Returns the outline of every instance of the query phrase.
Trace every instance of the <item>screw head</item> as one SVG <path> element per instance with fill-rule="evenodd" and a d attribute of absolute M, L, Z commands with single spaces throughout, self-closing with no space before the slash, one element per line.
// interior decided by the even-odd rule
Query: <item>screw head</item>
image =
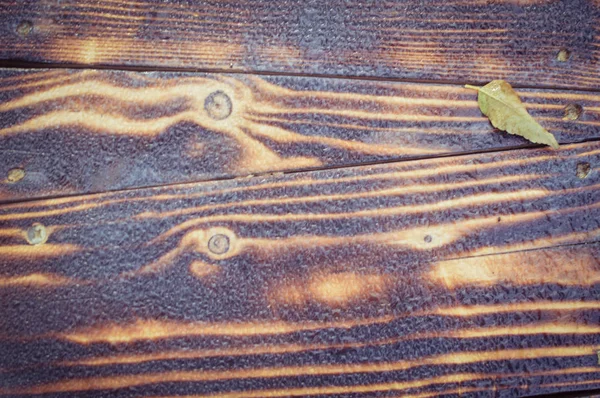
<path fill-rule="evenodd" d="M 567 49 L 561 49 L 558 53 L 556 57 L 557 61 L 562 62 L 566 62 L 570 59 L 571 55 L 571 52 Z"/>
<path fill-rule="evenodd" d="M 22 21 L 17 27 L 16 31 L 20 36 L 25 37 L 29 35 L 32 32 L 33 28 L 33 24 L 29 21 Z"/>
<path fill-rule="evenodd" d="M 577 104 L 570 104 L 565 107 L 563 112 L 564 112 L 563 120 L 568 120 L 572 121 L 576 120 L 580 118 L 583 112 L 583 108 L 581 105 Z"/>
<path fill-rule="evenodd" d="M 45 226 L 39 223 L 35 223 L 28 229 L 26 235 L 28 243 L 32 245 L 40 245 L 46 242 L 48 238 L 48 234 Z"/>
<path fill-rule="evenodd" d="M 432 236 L 430 235 L 425 235 L 424 240 L 424 242 L 429 243 L 433 242 L 432 241 Z"/>
<path fill-rule="evenodd" d="M 229 96 L 222 91 L 217 91 L 212 93 L 206 98 L 204 106 L 206 111 L 210 117 L 216 120 L 222 120 L 228 118 L 232 111 L 232 102 Z"/>
<path fill-rule="evenodd" d="M 576 173 L 577 177 L 581 179 L 585 179 L 589 174 L 591 170 L 591 165 L 586 162 L 582 162 L 577 164 Z"/>
<path fill-rule="evenodd" d="M 9 169 L 7 176 L 7 181 L 10 183 L 15 183 L 21 180 L 25 177 L 25 172 L 23 169 L 19 168 L 15 168 L 10 170 Z"/>
<path fill-rule="evenodd" d="M 214 254 L 220 255 L 225 254 L 229 250 L 230 246 L 230 241 L 229 237 L 223 234 L 216 234 L 209 239 L 208 244 L 208 249 Z"/>

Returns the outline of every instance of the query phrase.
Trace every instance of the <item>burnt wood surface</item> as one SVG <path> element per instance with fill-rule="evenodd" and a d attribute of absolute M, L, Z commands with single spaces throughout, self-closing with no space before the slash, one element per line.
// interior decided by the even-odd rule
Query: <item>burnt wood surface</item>
<path fill-rule="evenodd" d="M 9 64 L 38 63 L 90 66 L 99 65 L 117 68 L 174 68 L 352 76 L 422 80 L 484 82 L 502 78 L 519 85 L 599 89 L 600 83 L 599 47 L 600 5 L 597 0 L 550 1 L 546 0 L 493 1 L 475 0 L 334 1 L 300 0 L 262 1 L 214 0 L 210 1 L 110 0 L 103 1 L 5 0 L 0 3 L 0 59 Z"/>
<path fill-rule="evenodd" d="M 599 388 L 600 284 L 600 142 L 565 145 L 559 150 L 529 149 L 193 184 L 1 205 L 0 210 L 0 336 L 0 394 L 12 396 L 159 396 L 223 394 L 227 396 L 436 396 L 441 395 L 516 396 Z"/>
<path fill-rule="evenodd" d="M 4 70 L 0 74 L 0 201 L 10 201 L 243 176 L 275 172 L 337 167 L 360 164 L 532 146 L 526 139 L 495 130 L 478 109 L 476 92 L 456 85 L 398 83 L 324 78 L 157 72 L 150 73 L 86 70 Z M 520 89 L 519 93 L 531 114 L 563 144 L 600 138 L 600 94 L 592 92 L 531 89 Z M 583 110 L 576 120 L 565 119 L 565 108 Z M 9 175 L 16 169 L 24 173 L 19 181 Z"/>
<path fill-rule="evenodd" d="M 600 2 L 596 0 L 303 1 L 215 0 L 8 0 L 0 2 L 0 397 L 455 397 L 511 397 L 600 392 Z M 463 88 L 465 83 L 480 85 L 503 78 L 516 88 L 530 114 L 562 143 L 557 151 L 493 129 L 476 104 L 477 92 Z"/>

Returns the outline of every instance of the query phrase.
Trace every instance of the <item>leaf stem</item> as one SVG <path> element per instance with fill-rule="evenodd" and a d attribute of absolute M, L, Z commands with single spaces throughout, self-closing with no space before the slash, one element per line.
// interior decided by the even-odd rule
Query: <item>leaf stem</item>
<path fill-rule="evenodd" d="M 472 89 L 478 91 L 480 90 L 480 87 L 475 86 L 467 84 L 466 83 L 465 88 Z"/>

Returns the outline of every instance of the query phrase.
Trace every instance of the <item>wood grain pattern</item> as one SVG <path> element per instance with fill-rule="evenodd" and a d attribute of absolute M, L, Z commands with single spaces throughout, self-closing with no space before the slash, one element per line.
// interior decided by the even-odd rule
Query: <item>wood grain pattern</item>
<path fill-rule="evenodd" d="M 5 305 L 0 306 L 0 394 L 7 396 L 194 396 L 267 397 L 290 396 L 517 396 L 600 388 L 598 353 L 600 349 L 600 142 L 565 145 L 559 151 L 532 149 L 204 183 L 0 205 L 0 299 Z M 34 222 L 45 225 L 47 243 L 30 246 L 28 230 Z M 590 165 L 586 178 L 576 176 L 580 164 Z"/>
<path fill-rule="evenodd" d="M 180 0 L 168 1 L 149 0 L 92 2 L 83 0 L 57 2 L 53 0 L 11 0 L 0 3 L 0 59 L 16 62 L 36 62 L 66 64 L 125 66 L 147 68 L 180 68 L 382 77 L 406 79 L 482 82 L 503 78 L 514 84 L 598 88 L 600 84 L 599 44 L 600 4 L 595 0 L 552 1 L 538 0 L 464 1 L 411 0 L 397 1 L 308 1 L 304 0 L 262 1 L 213 0 L 195 1 Z M 571 57 L 563 56 L 564 62 L 556 60 L 561 49 L 567 50 Z"/>
<path fill-rule="evenodd" d="M 525 139 L 496 131 L 478 109 L 475 92 L 454 85 L 432 85 L 335 79 L 214 74 L 144 73 L 84 70 L 2 70 L 0 77 L 0 201 L 17 200 L 241 176 L 252 174 L 329 167 L 517 147 L 530 145 Z M 518 90 L 531 114 L 563 144 L 600 138 L 600 94 L 587 92 L 542 90 Z M 564 108 L 571 104 L 583 106 L 583 113 L 578 120 L 564 120 Z M 23 179 L 9 178 L 12 169 L 25 171 Z"/>

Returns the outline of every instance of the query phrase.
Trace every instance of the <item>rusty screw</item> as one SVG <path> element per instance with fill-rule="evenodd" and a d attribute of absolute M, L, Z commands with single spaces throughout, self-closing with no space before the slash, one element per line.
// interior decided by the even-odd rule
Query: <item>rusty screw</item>
<path fill-rule="evenodd" d="M 33 24 L 29 21 L 22 21 L 17 27 L 16 31 L 20 36 L 25 37 L 29 35 L 32 32 L 33 28 Z"/>
<path fill-rule="evenodd" d="M 35 223 L 28 229 L 27 234 L 27 240 L 29 244 L 34 245 L 40 245 L 46 242 L 48 237 L 47 231 L 44 225 L 39 223 Z"/>
<path fill-rule="evenodd" d="M 558 53 L 556 57 L 557 61 L 562 62 L 566 62 L 570 59 L 571 55 L 571 52 L 567 49 L 561 49 Z"/>
<path fill-rule="evenodd" d="M 576 120 L 580 118 L 583 112 L 583 108 L 581 105 L 577 104 L 570 104 L 565 107 L 563 112 L 564 112 L 563 120 L 568 120 L 572 121 Z"/>
<path fill-rule="evenodd" d="M 216 120 L 222 120 L 228 118 L 232 111 L 232 102 L 229 96 L 222 91 L 217 91 L 212 93 L 206 98 L 204 106 L 206 111 L 210 117 Z"/>
<path fill-rule="evenodd" d="M 577 164 L 576 174 L 578 178 L 583 179 L 585 179 L 589 174 L 591 170 L 591 165 L 586 162 L 582 162 Z"/>
<path fill-rule="evenodd" d="M 223 234 L 216 234 L 209 239 L 208 244 L 208 249 L 214 254 L 220 255 L 225 254 L 229 250 L 230 246 L 230 242 L 229 237 Z"/>
<path fill-rule="evenodd" d="M 7 181 L 10 183 L 15 183 L 21 180 L 25 177 L 25 172 L 23 169 L 19 168 L 15 168 L 10 170 L 9 169 L 7 176 Z"/>

